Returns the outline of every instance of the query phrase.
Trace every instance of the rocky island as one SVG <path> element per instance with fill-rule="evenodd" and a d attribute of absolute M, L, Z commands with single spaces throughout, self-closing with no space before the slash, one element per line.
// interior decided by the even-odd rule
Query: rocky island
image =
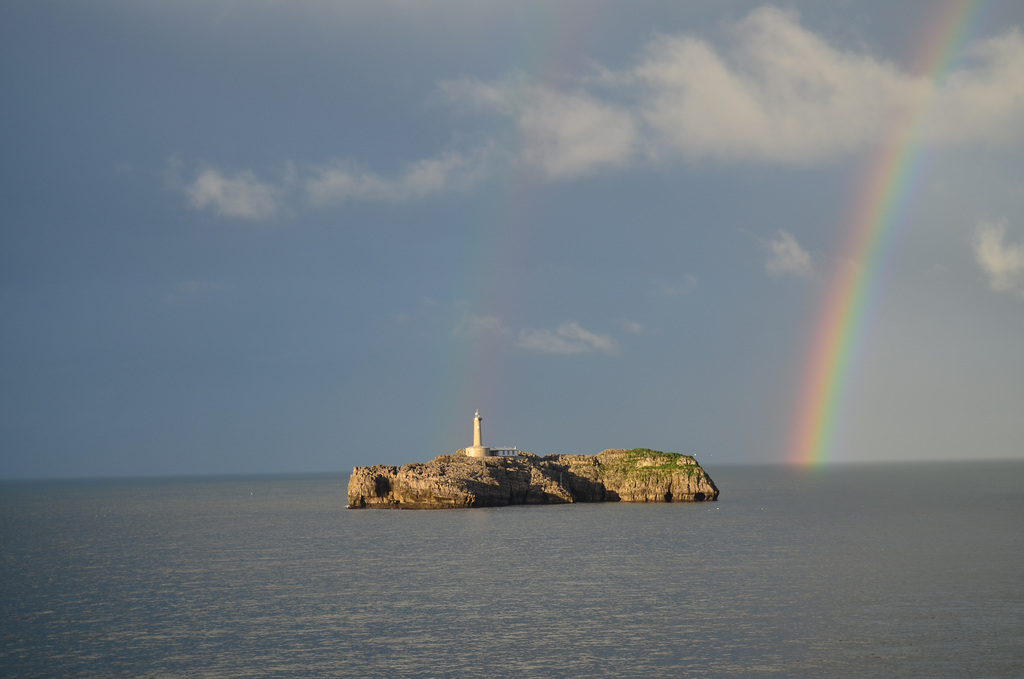
<path fill-rule="evenodd" d="M 720 491 L 693 456 L 642 449 L 620 449 L 606 450 L 596 455 L 549 455 L 541 457 L 516 450 L 514 455 L 473 454 L 479 451 L 492 451 L 479 445 L 479 417 L 478 413 L 474 446 L 450 455 L 442 455 L 429 462 L 407 464 L 400 467 L 381 465 L 354 468 L 348 486 L 348 508 L 436 509 L 586 502 L 696 502 L 717 500 Z"/>

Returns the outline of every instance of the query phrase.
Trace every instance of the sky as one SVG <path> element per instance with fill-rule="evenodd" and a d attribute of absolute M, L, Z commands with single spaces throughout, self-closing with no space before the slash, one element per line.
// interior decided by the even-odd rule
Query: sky
<path fill-rule="evenodd" d="M 870 289 L 860 313 L 848 315 L 852 358 L 835 379 L 834 421 L 814 463 L 1024 458 L 1024 5 L 1014 0 L 962 3 L 873 0 L 840 2 L 463 0 L 80 2 L 7 0 L 0 13 L 0 478 L 347 472 L 356 465 L 420 462 L 471 444 L 473 413 L 481 411 L 485 445 L 512 445 L 540 455 L 644 447 L 695 455 L 706 468 L 739 463 L 791 463 L 816 343 L 838 276 L 850 271 Z M 910 169 L 889 182 L 899 207 L 880 228 L 877 255 L 860 258 L 848 246 L 872 170 L 896 137 Z"/>

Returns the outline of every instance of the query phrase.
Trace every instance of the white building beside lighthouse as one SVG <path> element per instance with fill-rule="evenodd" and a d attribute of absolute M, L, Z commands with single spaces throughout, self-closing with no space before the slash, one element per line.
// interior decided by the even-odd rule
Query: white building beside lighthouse
<path fill-rule="evenodd" d="M 473 435 L 473 445 L 465 448 L 465 454 L 469 457 L 516 457 L 519 453 L 518 449 L 514 446 L 510 447 L 491 447 L 483 446 L 482 441 L 482 418 L 477 410 L 474 418 Z"/>

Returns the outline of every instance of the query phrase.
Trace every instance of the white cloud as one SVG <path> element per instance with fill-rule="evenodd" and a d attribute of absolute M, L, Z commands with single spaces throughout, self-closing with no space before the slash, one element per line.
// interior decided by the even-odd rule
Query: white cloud
<path fill-rule="evenodd" d="M 640 323 L 624 319 L 619 319 L 618 324 L 627 332 L 634 335 L 643 335 L 648 331 L 647 327 Z"/>
<path fill-rule="evenodd" d="M 651 142 L 691 158 L 710 157 L 724 160 L 749 159 L 782 162 L 804 162 L 844 153 L 867 144 L 884 131 L 888 120 L 905 105 L 908 94 L 923 83 L 869 56 L 838 50 L 800 26 L 792 15 L 773 8 L 757 9 L 733 28 L 734 42 L 724 55 L 700 39 L 686 36 L 663 36 L 650 43 L 644 61 L 631 75 L 647 89 L 639 110 L 651 128 Z"/>
<path fill-rule="evenodd" d="M 1019 141 L 1024 133 L 1024 39 L 1015 29 L 977 45 L 971 52 L 974 61 L 949 73 L 943 81 L 916 76 L 872 55 L 839 49 L 799 25 L 794 15 L 769 7 L 758 9 L 733 27 L 734 41 L 727 50 L 717 50 L 703 40 L 687 36 L 662 36 L 647 46 L 645 59 L 630 75 L 645 86 L 646 94 L 638 101 L 637 112 L 651 126 L 648 140 L 653 149 L 670 149 L 688 158 L 712 157 L 721 160 L 759 160 L 784 163 L 807 162 L 838 156 L 882 141 L 913 107 L 932 102 L 925 118 L 928 142 L 941 145 Z"/>
<path fill-rule="evenodd" d="M 466 107 L 475 112 L 486 111 L 495 111 L 512 116 L 516 111 L 515 102 L 525 100 L 527 91 L 532 87 L 525 77 L 520 76 L 508 78 L 500 82 L 487 83 L 474 78 L 464 76 L 460 78 L 441 81 L 438 85 L 439 95 L 449 103 Z"/>
<path fill-rule="evenodd" d="M 697 284 L 697 278 L 693 275 L 688 273 L 676 279 L 658 281 L 656 285 L 658 292 L 667 296 L 680 296 L 688 294 L 696 288 Z"/>
<path fill-rule="evenodd" d="M 597 351 L 608 353 L 617 353 L 618 345 L 615 339 L 607 335 L 601 335 L 589 332 L 583 328 L 575 321 L 567 321 L 554 330 L 546 329 L 524 329 L 520 331 L 517 346 L 521 349 L 540 353 L 561 354 L 576 354 Z"/>
<path fill-rule="evenodd" d="M 472 186 L 485 174 L 488 154 L 488 148 L 482 148 L 468 155 L 456 152 L 448 152 L 410 164 L 401 174 L 393 179 L 348 164 L 338 163 L 313 169 L 303 180 L 306 196 L 311 205 L 321 206 L 353 200 L 382 201 L 405 201 L 452 189 L 463 189 Z"/>
<path fill-rule="evenodd" d="M 796 14 L 765 6 L 732 25 L 718 44 L 695 35 L 660 35 L 644 46 L 634 64 L 618 68 L 595 65 L 593 71 L 563 85 L 540 84 L 519 73 L 489 83 L 466 77 L 439 83 L 440 94 L 449 102 L 476 112 L 492 112 L 512 122 L 512 133 L 469 152 L 449 151 L 411 163 L 395 175 L 378 174 L 355 163 L 338 161 L 308 167 L 297 176 L 275 184 L 259 180 L 250 170 L 230 175 L 206 168 L 186 190 L 191 205 L 226 217 L 264 219 L 281 211 L 286 197 L 318 208 L 353 201 L 406 201 L 473 186 L 494 169 L 499 158 L 510 158 L 549 180 L 566 180 L 638 164 L 710 159 L 722 163 L 809 164 L 845 156 L 885 142 L 911 114 L 921 114 L 921 139 L 931 146 L 1019 143 L 1024 136 L 1024 37 L 1014 29 L 973 46 L 966 62 L 940 80 L 915 74 L 868 52 L 839 47 L 800 25 Z"/>
<path fill-rule="evenodd" d="M 969 53 L 974 60 L 966 66 L 951 73 L 939 87 L 932 115 L 928 122 L 929 139 L 938 144 L 965 144 L 979 141 L 996 144 L 1020 140 L 1024 118 L 1024 38 L 1019 30 L 1014 29 L 976 45 Z"/>
<path fill-rule="evenodd" d="M 209 168 L 200 172 L 192 184 L 185 187 L 185 192 L 192 207 L 200 210 L 208 208 L 224 217 L 260 220 L 269 218 L 277 214 L 281 206 L 282 188 L 259 180 L 252 171 L 244 171 L 228 176 L 215 169 Z"/>
<path fill-rule="evenodd" d="M 1024 297 L 1024 243 L 1004 244 L 1007 226 L 1005 221 L 996 223 L 982 222 L 976 226 L 972 244 L 977 263 L 988 278 L 991 289 L 997 292 L 1007 292 Z"/>
<path fill-rule="evenodd" d="M 533 102 L 520 116 L 518 122 L 524 141 L 522 158 L 529 164 L 540 167 L 551 178 L 560 179 L 569 178 L 592 172 L 603 167 L 621 165 L 633 155 L 638 139 L 636 127 L 630 113 L 583 93 L 565 95 L 546 88 L 538 88 Z"/>
<path fill-rule="evenodd" d="M 630 161 L 638 149 L 640 140 L 639 131 L 633 113 L 614 102 L 599 99 L 581 87 L 569 92 L 560 92 L 549 86 L 532 84 L 520 75 L 498 83 L 488 83 L 466 78 L 441 83 L 440 90 L 449 101 L 456 104 L 468 104 L 472 109 L 495 111 L 514 119 L 517 131 L 518 147 L 516 155 L 518 161 L 538 169 L 549 179 L 568 179 L 591 173 L 606 167 L 620 166 Z"/>
<path fill-rule="evenodd" d="M 352 200 L 397 202 L 422 198 L 430 194 L 471 187 L 486 174 L 492 147 L 485 145 L 468 154 L 451 151 L 410 164 L 397 177 L 389 178 L 341 161 L 300 171 L 289 163 L 281 179 L 276 183 L 260 180 L 250 169 L 229 175 L 215 168 L 202 169 L 192 183 L 183 189 L 192 207 L 199 210 L 210 209 L 221 216 L 259 220 L 269 218 L 281 212 L 289 201 L 297 199 L 292 190 L 301 186 L 307 203 L 315 207 L 323 207 Z M 168 162 L 168 185 L 182 187 L 173 179 L 180 171 L 181 161 L 173 157 Z"/>
<path fill-rule="evenodd" d="M 767 273 L 772 276 L 786 275 L 809 276 L 813 272 L 810 256 L 800 245 L 792 234 L 784 230 L 778 230 L 775 237 L 771 240 L 762 242 L 770 254 L 764 265 Z"/>
<path fill-rule="evenodd" d="M 869 54 L 837 47 L 800 25 L 796 15 L 765 6 L 731 27 L 729 43 L 718 47 L 697 36 L 662 34 L 646 45 L 636 66 L 619 70 L 597 67 L 598 76 L 584 77 L 563 92 L 526 82 L 521 76 L 494 84 L 465 79 L 442 83 L 441 90 L 450 100 L 511 117 L 518 131 L 516 157 L 554 179 L 565 179 L 641 161 L 711 158 L 723 162 L 811 163 L 846 155 L 884 141 L 908 114 L 931 101 L 930 115 L 924 117 L 925 140 L 940 145 L 1020 140 L 1024 133 L 1024 41 L 1015 29 L 973 48 L 974 62 L 952 72 L 941 82 L 900 69 L 897 65 Z"/>
<path fill-rule="evenodd" d="M 465 313 L 453 332 L 460 335 L 505 334 L 508 332 L 500 317 L 496 316 L 482 315 L 478 315 Z"/>

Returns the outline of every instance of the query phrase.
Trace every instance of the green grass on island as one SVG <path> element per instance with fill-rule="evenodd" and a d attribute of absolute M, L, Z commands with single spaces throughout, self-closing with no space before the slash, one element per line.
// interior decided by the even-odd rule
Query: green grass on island
<path fill-rule="evenodd" d="M 652 450 L 644 448 L 636 448 L 624 451 L 622 455 L 603 459 L 601 467 L 601 476 L 605 478 L 621 478 L 643 480 L 654 478 L 666 478 L 676 473 L 681 473 L 692 476 L 698 466 L 694 456 Z"/>

